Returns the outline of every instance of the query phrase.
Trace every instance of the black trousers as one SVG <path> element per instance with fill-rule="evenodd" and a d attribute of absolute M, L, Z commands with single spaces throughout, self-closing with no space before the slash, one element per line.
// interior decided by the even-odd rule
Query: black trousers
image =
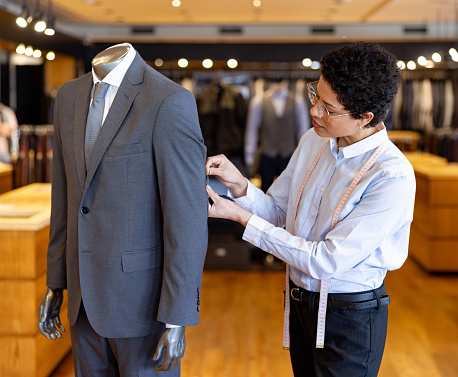
<path fill-rule="evenodd" d="M 170 371 L 159 372 L 154 370 L 154 366 L 162 364 L 163 356 L 157 363 L 152 359 L 154 354 L 159 340 L 162 333 L 149 335 L 144 337 L 124 338 L 105 338 L 97 334 L 92 327 L 88 319 L 83 305 L 81 305 L 76 324 L 70 327 L 72 343 L 72 350 L 75 374 L 75 377 L 180 377 L 180 365 Z"/>
<path fill-rule="evenodd" d="M 259 170 L 261 177 L 261 187 L 262 191 L 267 192 L 268 189 L 272 184 L 276 176 L 279 176 L 286 168 L 291 156 L 284 158 L 280 156 L 273 158 L 269 157 L 265 155 L 261 155 L 260 160 L 260 165 Z"/>
<path fill-rule="evenodd" d="M 380 367 L 384 349 L 387 329 L 388 309 L 387 305 L 363 310 L 333 309 L 327 308 L 324 348 L 316 348 L 316 336 L 318 307 L 310 308 L 308 303 L 291 300 L 290 325 L 290 354 L 294 377 L 376 377 Z"/>

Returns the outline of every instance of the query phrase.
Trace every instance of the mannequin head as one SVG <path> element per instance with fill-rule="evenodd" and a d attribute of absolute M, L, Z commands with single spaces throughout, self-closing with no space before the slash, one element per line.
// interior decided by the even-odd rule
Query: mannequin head
<path fill-rule="evenodd" d="M 99 79 L 103 80 L 107 75 L 108 73 L 112 71 L 127 54 L 130 48 L 129 45 L 115 45 L 117 46 L 110 47 L 104 50 L 98 54 L 94 57 L 91 63 L 94 70 Z"/>

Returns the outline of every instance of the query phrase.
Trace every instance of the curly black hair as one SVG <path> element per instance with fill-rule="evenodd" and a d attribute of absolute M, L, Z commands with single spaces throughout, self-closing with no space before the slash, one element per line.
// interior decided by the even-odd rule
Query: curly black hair
<path fill-rule="evenodd" d="M 356 42 L 348 44 L 326 53 L 321 60 L 322 76 L 337 94 L 337 99 L 348 111 L 354 113 L 352 118 L 361 119 L 363 113 L 372 112 L 375 116 L 366 127 L 375 127 L 380 121 L 384 120 L 401 81 L 401 75 L 400 70 L 397 66 L 397 60 L 394 55 L 378 44 L 367 42 Z"/>

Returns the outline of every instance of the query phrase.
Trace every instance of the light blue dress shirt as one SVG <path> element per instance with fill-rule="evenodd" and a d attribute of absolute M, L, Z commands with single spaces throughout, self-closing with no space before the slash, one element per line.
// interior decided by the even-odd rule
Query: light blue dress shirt
<path fill-rule="evenodd" d="M 320 292 L 320 280 L 329 279 L 329 293 L 339 293 L 365 291 L 377 288 L 382 284 L 387 271 L 400 268 L 407 258 L 410 227 L 413 216 L 415 189 L 415 179 L 412 166 L 395 145 L 389 141 L 385 151 L 359 182 L 342 210 L 339 224 L 330 232 L 331 217 L 350 184 L 378 146 L 388 139 L 384 125 L 378 127 L 376 133 L 358 142 L 343 148 L 338 148 L 336 138 L 330 138 L 330 143 L 319 160 L 304 189 L 298 207 L 294 229 L 290 232 L 295 203 L 300 186 L 309 167 L 323 145 L 329 139 L 318 136 L 313 128 L 303 136 L 287 167 L 265 194 L 249 182 L 246 196 L 236 199 L 237 203 L 254 214 L 248 223 L 244 233 L 243 239 L 286 262 L 290 265 L 290 278 L 296 285 L 311 291 Z"/>

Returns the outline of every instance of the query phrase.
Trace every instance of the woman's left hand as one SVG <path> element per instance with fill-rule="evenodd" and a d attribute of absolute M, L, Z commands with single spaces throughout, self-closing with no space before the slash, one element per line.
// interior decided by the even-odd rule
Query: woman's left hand
<path fill-rule="evenodd" d="M 247 210 L 246 210 L 235 203 L 227 199 L 221 197 L 216 193 L 212 189 L 208 184 L 206 188 L 207 193 L 212 200 L 214 204 L 209 204 L 209 217 L 216 218 L 220 218 L 227 219 L 239 222 L 241 224 L 245 227 L 253 214 Z"/>

